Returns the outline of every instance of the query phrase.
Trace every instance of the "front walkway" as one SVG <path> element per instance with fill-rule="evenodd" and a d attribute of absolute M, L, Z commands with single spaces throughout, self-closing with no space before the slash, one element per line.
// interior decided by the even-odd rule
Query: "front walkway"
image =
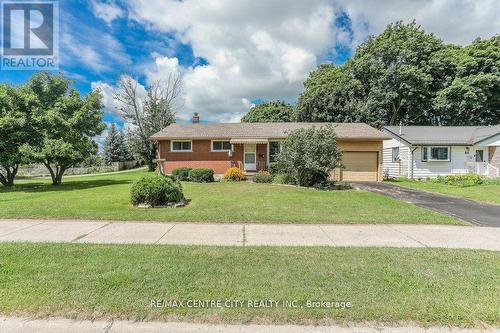
<path fill-rule="evenodd" d="M 15 333 L 57 333 L 76 332 L 99 333 L 127 333 L 134 332 L 157 333 L 163 332 L 174 333 L 218 333 L 222 332 L 229 333 L 325 333 L 329 332 L 348 333 L 460 333 L 477 333 L 481 332 L 498 333 L 500 329 L 473 329 L 438 327 L 430 327 L 424 328 L 413 326 L 385 326 L 381 325 L 349 326 L 315 326 L 281 325 L 229 325 L 201 324 L 174 322 L 142 322 L 120 321 L 77 321 L 68 319 L 54 318 L 43 320 L 39 319 L 33 320 L 14 317 L 0 317 L 0 325 L 6 332 Z"/>
<path fill-rule="evenodd" d="M 434 193 L 408 188 L 385 182 L 354 182 L 353 185 L 357 188 L 388 196 L 422 207 L 429 209 L 464 220 L 473 224 L 492 227 L 500 227 L 500 205 L 482 203 L 467 199 L 448 196 L 442 194 Z"/>
<path fill-rule="evenodd" d="M 24 241 L 29 242 L 113 243 L 168 244 L 197 245 L 249 246 L 344 246 L 367 247 L 373 246 L 388 247 L 435 247 L 480 249 L 500 251 L 500 228 L 464 226 L 430 225 L 416 225 L 394 224 L 389 225 L 309 224 L 250 224 L 230 223 L 226 224 L 184 223 L 122 222 L 69 220 L 0 220 L 0 242 Z"/>

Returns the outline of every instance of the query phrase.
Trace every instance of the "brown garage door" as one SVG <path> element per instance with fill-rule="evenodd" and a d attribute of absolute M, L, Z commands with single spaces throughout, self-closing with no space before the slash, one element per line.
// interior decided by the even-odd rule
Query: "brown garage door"
<path fill-rule="evenodd" d="M 341 173 L 342 175 L 342 180 L 347 181 L 377 181 L 378 167 L 378 152 L 344 152 L 343 155 L 342 162 L 344 166 Z"/>

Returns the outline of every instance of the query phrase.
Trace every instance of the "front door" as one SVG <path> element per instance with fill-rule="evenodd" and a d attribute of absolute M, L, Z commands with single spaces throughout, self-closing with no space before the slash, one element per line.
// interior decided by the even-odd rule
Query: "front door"
<path fill-rule="evenodd" d="M 245 144 L 244 147 L 244 170 L 247 171 L 256 171 L 256 144 Z"/>

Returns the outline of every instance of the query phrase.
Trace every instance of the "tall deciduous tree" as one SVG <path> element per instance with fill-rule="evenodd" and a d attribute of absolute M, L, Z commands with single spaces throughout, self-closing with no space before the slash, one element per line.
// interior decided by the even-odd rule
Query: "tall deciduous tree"
<path fill-rule="evenodd" d="M 399 22 L 389 25 L 381 35 L 371 37 L 357 49 L 353 58 L 341 66 L 322 65 L 310 75 L 304 85 L 305 89 L 298 99 L 297 110 L 299 120 L 304 121 L 348 122 L 357 121 L 366 122 L 376 127 L 399 124 L 412 125 L 478 125 L 497 124 L 500 120 L 500 69 L 500 37 L 496 36 L 487 40 L 477 40 L 467 47 L 447 45 L 433 35 L 427 33 L 414 22 L 407 24 Z"/>
<path fill-rule="evenodd" d="M 34 96 L 33 118 L 32 122 L 35 129 L 36 144 L 25 144 L 22 148 L 24 154 L 33 160 L 43 163 L 49 171 L 54 185 L 60 184 L 65 171 L 83 161 L 97 151 L 97 145 L 92 138 L 102 132 L 105 126 L 102 122 L 102 97 L 99 91 L 93 91 L 83 98 L 76 90 L 72 88 L 68 79 L 61 75 L 52 76 L 48 73 L 44 72 L 34 75 L 26 85 L 26 89 Z"/>
<path fill-rule="evenodd" d="M 182 83 L 181 77 L 176 75 L 170 75 L 166 81 L 160 81 L 153 84 L 144 92 L 138 82 L 127 76 L 121 76 L 119 84 L 119 91 L 114 97 L 120 104 L 119 109 L 125 117 L 135 128 L 130 132 L 131 136 L 130 142 L 133 152 L 140 155 L 146 162 L 150 171 L 154 171 L 155 167 L 154 160 L 157 154 L 157 144 L 149 139 L 152 135 L 161 130 L 175 121 L 175 111 L 180 107 Z"/>
<path fill-rule="evenodd" d="M 249 111 L 241 120 L 243 122 L 290 122 L 295 120 L 294 110 L 291 105 L 282 101 L 272 101 L 253 106 Z"/>
<path fill-rule="evenodd" d="M 359 121 L 362 117 L 361 112 L 363 95 L 361 83 L 350 75 L 347 65 L 341 67 L 330 64 L 323 64 L 310 74 L 309 78 L 304 82 L 305 90 L 299 97 L 297 105 L 297 116 L 300 121 L 313 122 L 352 122 Z"/>
<path fill-rule="evenodd" d="M 470 45 L 456 51 L 452 60 L 455 67 L 455 75 L 450 84 L 438 92 L 434 100 L 434 107 L 436 120 L 439 124 L 456 125 L 487 125 L 500 123 L 500 36 L 496 36 L 490 39 L 484 40 L 478 39 Z"/>
<path fill-rule="evenodd" d="M 29 92 L 25 90 L 22 86 L 15 87 L 4 84 L 0 85 L 0 182 L 5 186 L 12 186 L 20 164 L 25 160 L 21 150 L 22 145 L 29 143 L 35 140 L 32 125 L 30 120 L 31 116 L 31 111 L 30 104 L 32 100 L 29 95 Z"/>
<path fill-rule="evenodd" d="M 417 123 L 426 124 L 434 95 L 436 82 L 440 77 L 436 75 L 433 55 L 444 47 L 443 42 L 431 34 L 425 33 L 423 29 L 414 22 L 407 24 L 399 22 L 389 25 L 383 33 L 376 37 L 371 37 L 356 50 L 351 69 L 352 73 L 361 83 L 365 92 L 363 113 L 367 121 L 375 125 L 393 125 L 403 122 L 407 124 Z"/>

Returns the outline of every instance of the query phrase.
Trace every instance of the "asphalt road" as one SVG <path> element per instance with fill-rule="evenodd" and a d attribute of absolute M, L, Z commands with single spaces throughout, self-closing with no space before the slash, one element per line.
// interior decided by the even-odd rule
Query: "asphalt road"
<path fill-rule="evenodd" d="M 471 200 L 452 197 L 440 194 L 436 194 L 403 187 L 392 184 L 379 182 L 354 182 L 352 185 L 358 188 L 392 197 L 422 207 L 434 210 L 448 215 L 453 216 L 470 223 L 481 226 L 500 227 L 500 205 L 484 204 Z"/>

